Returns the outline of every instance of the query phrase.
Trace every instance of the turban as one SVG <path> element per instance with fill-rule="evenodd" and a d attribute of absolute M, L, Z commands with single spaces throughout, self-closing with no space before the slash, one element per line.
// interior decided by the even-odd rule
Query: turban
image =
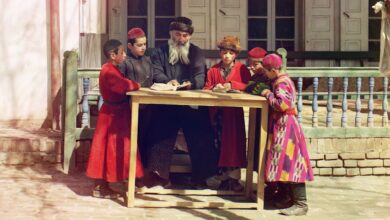
<path fill-rule="evenodd" d="M 272 53 L 274 54 L 270 54 L 266 56 L 265 56 L 262 62 L 264 64 L 262 64 L 264 68 L 269 70 L 274 69 L 280 68 L 283 64 L 282 58 L 276 54 Z"/>
<path fill-rule="evenodd" d="M 134 39 L 142 37 L 145 37 L 145 32 L 140 28 L 136 27 L 131 29 L 128 31 L 128 39 Z"/>
<path fill-rule="evenodd" d="M 240 42 L 239 38 L 235 36 L 225 36 L 218 44 L 218 48 L 221 49 L 226 49 L 234 51 L 235 53 L 239 53 L 241 51 Z"/>
<path fill-rule="evenodd" d="M 252 48 L 248 53 L 248 57 L 258 59 L 260 58 L 264 58 L 267 52 L 263 48 L 259 47 L 254 47 L 256 48 Z"/>
<path fill-rule="evenodd" d="M 192 20 L 186 17 L 177 17 L 170 23 L 169 28 L 170 32 L 171 30 L 175 30 L 189 33 L 191 36 L 194 30 L 194 29 L 192 25 Z"/>

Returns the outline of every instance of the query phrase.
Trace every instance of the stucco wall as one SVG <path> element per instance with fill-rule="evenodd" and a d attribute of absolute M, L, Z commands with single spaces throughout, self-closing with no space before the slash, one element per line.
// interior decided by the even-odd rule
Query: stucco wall
<path fill-rule="evenodd" d="M 0 106 L 1 111 L 0 118 L 1 121 L 21 119 L 43 120 L 47 117 L 48 95 L 48 61 L 47 10 L 46 1 L 37 0 L 29 1 L 15 0 L 17 1 L 0 1 L 1 14 L 0 25 L 0 58 L 1 62 L 0 69 Z"/>
<path fill-rule="evenodd" d="M 50 7 L 49 0 L 31 0 L 27 1 L 21 0 L 14 0 L 12 1 L 0 1 L 0 63 L 0 127 L 41 127 L 50 126 L 51 114 L 49 114 L 51 105 L 50 83 Z M 65 50 L 77 49 L 79 44 L 79 32 L 78 19 L 79 11 L 78 7 L 79 1 L 75 0 L 59 0 L 60 16 L 60 37 L 61 39 L 59 56 L 62 62 L 62 55 Z"/>

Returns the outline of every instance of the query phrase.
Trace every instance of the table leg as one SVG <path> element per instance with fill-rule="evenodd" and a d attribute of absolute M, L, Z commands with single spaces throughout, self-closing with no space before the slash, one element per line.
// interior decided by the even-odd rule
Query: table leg
<path fill-rule="evenodd" d="M 139 103 L 135 96 L 130 99 L 132 100 L 130 104 L 131 114 L 131 119 L 130 136 L 131 140 L 130 141 L 129 174 L 128 185 L 127 206 L 130 207 L 134 207 L 135 193 L 135 183 L 137 151 L 137 145 L 138 125 L 139 107 Z"/>
<path fill-rule="evenodd" d="M 257 205 L 258 205 L 257 209 L 259 210 L 263 210 L 264 206 L 264 189 L 265 179 L 264 181 L 265 175 L 265 153 L 267 141 L 268 119 L 268 103 L 265 103 L 265 104 L 261 110 L 261 127 L 260 131 L 259 152 L 258 171 L 257 192 Z"/>

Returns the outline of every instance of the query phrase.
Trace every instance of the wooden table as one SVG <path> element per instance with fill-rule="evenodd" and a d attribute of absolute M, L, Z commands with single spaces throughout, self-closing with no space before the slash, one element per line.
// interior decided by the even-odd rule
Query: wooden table
<path fill-rule="evenodd" d="M 265 153 L 264 155 L 267 134 L 268 104 L 266 98 L 243 93 L 216 93 L 211 91 L 199 90 L 177 91 L 156 91 L 146 88 L 142 88 L 139 90 L 126 93 L 131 96 L 130 106 L 131 110 L 131 140 L 130 163 L 128 187 L 128 207 L 175 207 L 198 208 L 256 208 L 262 211 L 264 202 L 264 173 Z M 248 141 L 246 181 L 244 192 L 239 193 L 235 192 L 212 190 L 163 190 L 151 192 L 153 193 L 168 194 L 195 195 L 224 195 L 241 194 L 249 198 L 253 197 L 256 202 L 248 203 L 226 202 L 212 202 L 188 201 L 184 202 L 166 201 L 143 201 L 139 199 L 135 200 L 135 169 L 136 163 L 137 141 L 138 126 L 139 104 L 181 105 L 206 106 L 241 107 L 249 107 L 249 122 Z M 254 196 L 252 189 L 255 136 L 256 119 L 260 121 L 261 127 L 259 131 L 259 159 L 257 192 Z M 256 118 L 256 109 L 261 109 L 261 120 Z"/>

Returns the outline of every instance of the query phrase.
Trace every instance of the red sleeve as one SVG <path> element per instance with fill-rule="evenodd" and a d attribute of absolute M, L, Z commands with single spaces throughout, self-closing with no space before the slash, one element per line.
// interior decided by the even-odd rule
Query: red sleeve
<path fill-rule="evenodd" d="M 129 91 L 137 90 L 141 87 L 140 86 L 137 82 L 127 79 L 120 74 L 121 73 L 112 69 L 108 71 L 107 71 L 104 78 L 105 82 L 108 86 L 114 93 L 120 94 L 124 94 Z"/>
<path fill-rule="evenodd" d="M 249 71 L 246 67 L 246 66 L 241 64 L 237 69 L 238 73 L 236 78 L 235 76 L 230 82 L 232 86 L 232 89 L 241 90 L 239 91 L 244 91 L 248 82 L 249 80 L 250 82 L 251 75 Z"/>
<path fill-rule="evenodd" d="M 203 89 L 208 90 L 212 90 L 214 88 L 215 84 L 215 83 L 213 79 L 213 72 L 215 71 L 212 71 L 216 68 L 214 68 L 213 67 L 209 69 L 207 73 L 207 79 L 205 84 L 203 88 Z"/>

